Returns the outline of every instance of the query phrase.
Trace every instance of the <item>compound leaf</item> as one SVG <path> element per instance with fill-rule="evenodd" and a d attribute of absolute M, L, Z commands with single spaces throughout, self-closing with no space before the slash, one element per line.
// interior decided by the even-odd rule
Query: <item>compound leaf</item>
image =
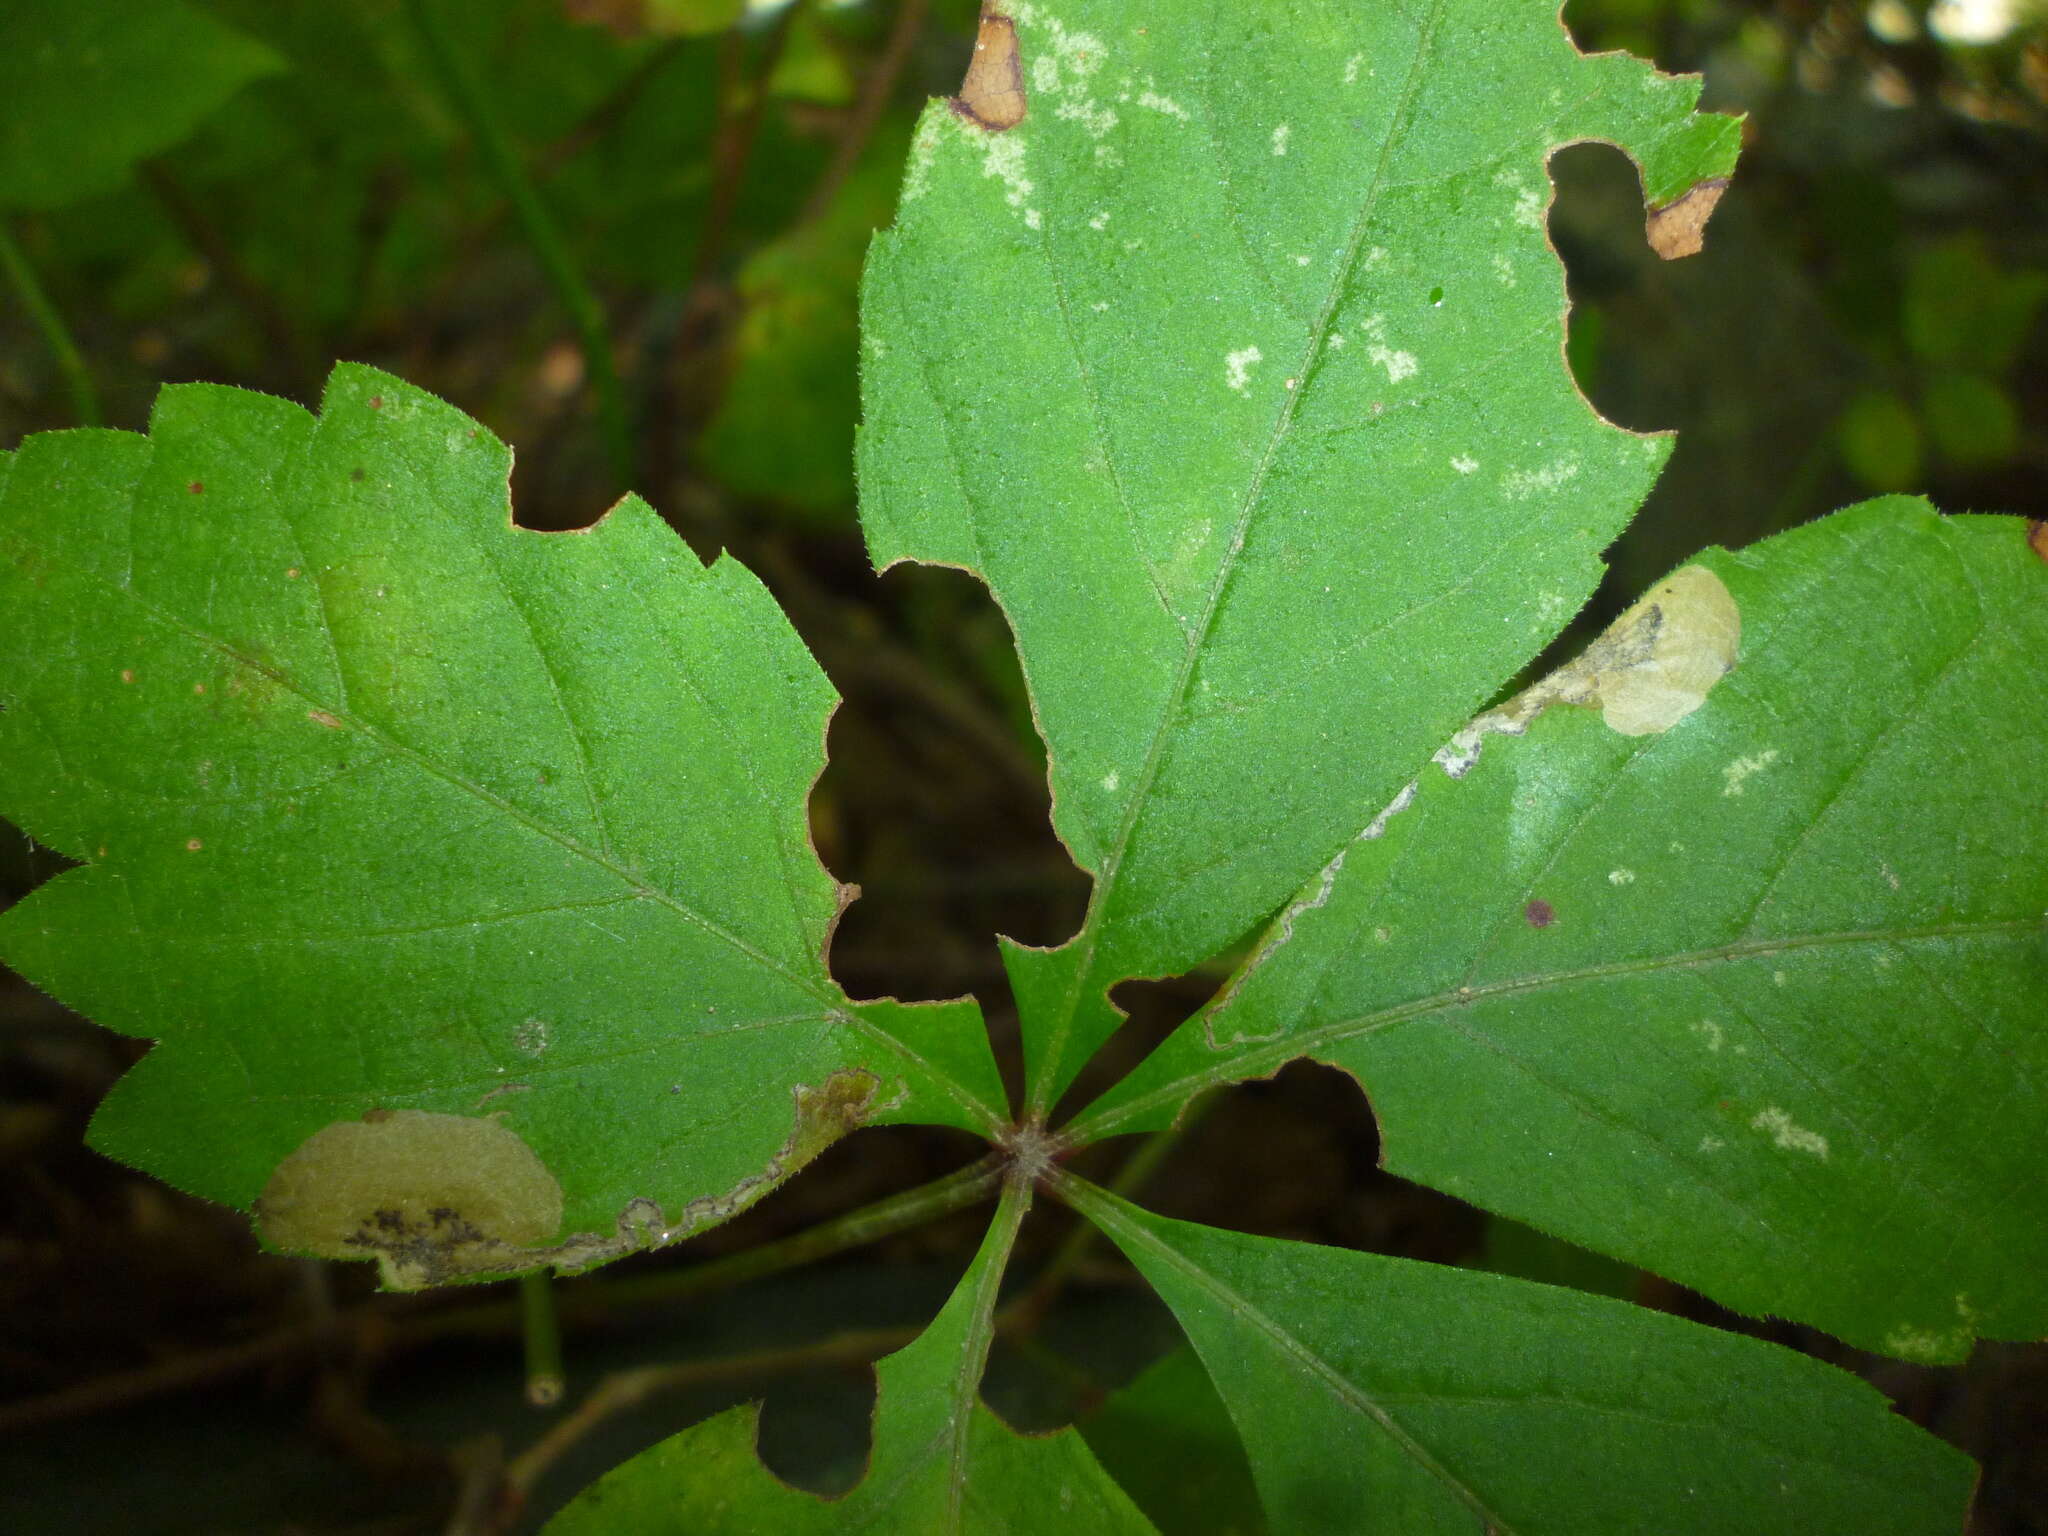
<path fill-rule="evenodd" d="M 804 801 L 821 765 L 832 691 L 765 591 L 729 557 L 705 566 L 637 499 L 585 532 L 540 535 L 510 525 L 508 451 L 465 416 L 388 376 L 347 364 L 333 373 L 320 418 L 261 394 L 199 385 L 164 390 L 148 436 L 84 430 L 29 438 L 0 493 L 0 810 L 49 845 L 82 862 L 0 918 L 0 949 L 19 971 L 105 1024 L 164 1042 L 116 1086 L 93 1124 L 94 1144 L 191 1192 L 261 1212 L 272 1241 L 306 1251 L 378 1255 L 399 1285 L 550 1263 L 574 1267 L 730 1215 L 853 1126 L 910 1118 L 988 1130 L 1004 1099 L 974 1008 L 849 1003 L 826 975 L 822 952 L 844 896 L 810 850 Z"/>
<path fill-rule="evenodd" d="M 1176 1312 L 1238 1425 L 1274 1532 L 1546 1533 L 1564 1536 L 1754 1532 L 1905 1536 L 1958 1530 L 1975 1480 L 1969 1459 L 1895 1415 L 1867 1383 L 1793 1352 L 1602 1297 L 1469 1270 L 1235 1233 L 1157 1217 L 1071 1179 L 1062 1192 L 1106 1230 Z"/>
<path fill-rule="evenodd" d="M 1464 732 L 1291 905 L 1220 1003 L 1154 1054 L 1082 1123 L 1081 1135 L 1168 1123 L 1191 1092 L 1308 1055 L 1352 1071 L 1371 1095 L 1391 1169 L 1700 1289 L 1735 1309 L 1813 1322 L 1858 1345 L 1928 1362 L 1961 1360 L 1976 1337 L 2039 1338 L 2048 1324 L 2048 1032 L 2041 1027 L 2048 988 L 2048 805 L 2039 788 L 2048 730 L 2037 659 L 2048 652 L 2048 573 L 2017 518 L 1938 518 L 1922 501 L 1871 502 L 1738 553 L 1708 552 L 1576 663 Z M 1656 653 L 1733 643 L 1740 659 L 1707 667 L 1694 711 L 1661 728 L 1624 735 L 1615 717 L 1684 679 Z M 1630 663 L 1623 654 L 1647 617 L 1662 629 Z"/>
<path fill-rule="evenodd" d="M 1692 114 L 1699 86 L 1620 55 L 1580 56 L 1547 0 L 1235 5 L 1189 0 L 1000 0 L 985 10 L 979 58 L 961 100 L 928 108 L 915 141 L 897 225 L 877 240 L 865 280 L 861 507 L 874 560 L 953 563 L 981 574 L 1011 620 L 1051 756 L 1057 831 L 1097 884 L 1084 932 L 1061 952 L 1009 951 L 1024 1016 L 1033 1105 L 1044 1106 L 1117 1022 L 1102 993 L 1119 976 L 1177 971 L 1211 955 L 1266 916 L 1349 835 L 1358 798 L 1382 798 L 1570 618 L 1600 578 L 1599 555 L 1648 492 L 1668 446 L 1604 424 L 1575 391 L 1561 356 L 1562 271 L 1544 237 L 1547 156 L 1574 140 L 1607 139 L 1637 157 L 1649 203 L 1708 207 L 1737 152 L 1737 122 Z"/>

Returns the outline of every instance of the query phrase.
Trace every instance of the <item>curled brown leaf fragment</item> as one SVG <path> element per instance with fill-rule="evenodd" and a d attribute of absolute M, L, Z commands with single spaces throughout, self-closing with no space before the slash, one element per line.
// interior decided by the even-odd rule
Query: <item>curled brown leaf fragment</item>
<path fill-rule="evenodd" d="M 974 50 L 959 93 L 950 100 L 956 113 L 984 129 L 998 133 L 1015 127 L 1026 117 L 1027 105 L 1019 47 L 1014 21 L 992 2 L 983 6 Z"/>
<path fill-rule="evenodd" d="M 1675 201 L 1649 210 L 1646 217 L 1646 234 L 1649 245 L 1658 256 L 1668 261 L 1694 255 L 1702 248 L 1705 227 L 1729 183 L 1725 176 L 1700 181 Z"/>

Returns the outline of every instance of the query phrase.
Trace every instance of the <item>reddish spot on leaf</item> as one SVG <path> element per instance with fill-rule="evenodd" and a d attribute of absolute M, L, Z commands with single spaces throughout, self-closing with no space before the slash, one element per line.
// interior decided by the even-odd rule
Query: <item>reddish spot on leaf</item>
<path fill-rule="evenodd" d="M 199 851 L 203 846 L 202 840 L 196 838 L 191 838 L 185 844 L 186 851 Z"/>
<path fill-rule="evenodd" d="M 330 713 L 314 709 L 307 712 L 307 718 L 329 729 L 342 729 L 342 723 L 339 719 Z"/>
<path fill-rule="evenodd" d="M 383 402 L 381 395 L 370 397 L 368 401 L 369 408 L 374 410 L 381 409 Z"/>
<path fill-rule="evenodd" d="M 350 477 L 352 482 L 360 482 L 364 480 L 365 476 L 365 471 L 360 467 L 352 469 Z"/>
<path fill-rule="evenodd" d="M 188 492 L 195 495 L 200 494 L 204 491 L 204 486 L 203 482 L 195 480 L 188 485 Z"/>
<path fill-rule="evenodd" d="M 1538 929 L 1550 926 L 1555 921 L 1555 911 L 1551 904 L 1539 898 L 1533 899 L 1526 904 L 1524 911 L 1525 918 L 1529 925 Z"/>
<path fill-rule="evenodd" d="M 2034 519 L 2029 521 L 2027 535 L 2027 542 L 2035 554 L 2045 562 L 2048 562 L 2048 520 Z"/>

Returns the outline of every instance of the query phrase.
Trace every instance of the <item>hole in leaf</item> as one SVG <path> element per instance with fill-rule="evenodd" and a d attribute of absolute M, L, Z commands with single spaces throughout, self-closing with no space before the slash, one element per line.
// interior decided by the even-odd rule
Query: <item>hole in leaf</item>
<path fill-rule="evenodd" d="M 1058 944 L 1077 930 L 1090 887 L 1052 831 L 1045 768 L 1008 625 L 980 582 L 954 571 L 900 565 L 876 583 L 851 545 L 843 568 L 807 572 L 809 592 L 771 579 L 844 699 L 830 729 L 828 766 L 810 801 L 814 842 L 834 875 L 863 889 L 841 920 L 831 948 L 831 970 L 852 995 L 931 999 L 975 991 L 994 999 L 1008 995 L 993 936 L 1001 932 L 1030 945 Z M 833 585 L 864 588 L 869 613 L 844 618 Z"/>

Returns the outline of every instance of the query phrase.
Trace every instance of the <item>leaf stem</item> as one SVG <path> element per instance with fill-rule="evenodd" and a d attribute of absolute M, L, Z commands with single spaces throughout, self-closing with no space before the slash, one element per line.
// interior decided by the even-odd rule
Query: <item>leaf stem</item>
<path fill-rule="evenodd" d="M 575 327 L 596 401 L 599 424 L 613 472 L 624 488 L 635 478 L 632 431 L 601 305 L 584 277 L 512 143 L 433 10 L 432 0 L 406 0 L 407 12 L 450 103 L 469 130 L 487 166 L 520 223 L 528 241 Z"/>
<path fill-rule="evenodd" d="M 560 1403 L 566 1389 L 558 1312 L 555 1306 L 553 1271 L 543 1270 L 521 1276 L 519 1282 L 525 1359 L 526 1401 L 535 1408 L 550 1408 Z"/>
<path fill-rule="evenodd" d="M 626 1303 L 657 1299 L 672 1301 L 732 1287 L 873 1242 L 897 1232 L 928 1223 L 985 1200 L 1003 1178 L 1003 1159 L 993 1154 L 937 1180 L 859 1208 L 790 1237 L 672 1273 L 661 1273 L 609 1282 L 604 1289 L 608 1301 Z"/>
<path fill-rule="evenodd" d="M 71 332 L 41 286 L 33 270 L 4 222 L 0 222 L 0 263 L 11 288 L 39 330 L 71 395 L 74 413 L 82 425 L 99 426 L 103 420 L 96 389 Z"/>

